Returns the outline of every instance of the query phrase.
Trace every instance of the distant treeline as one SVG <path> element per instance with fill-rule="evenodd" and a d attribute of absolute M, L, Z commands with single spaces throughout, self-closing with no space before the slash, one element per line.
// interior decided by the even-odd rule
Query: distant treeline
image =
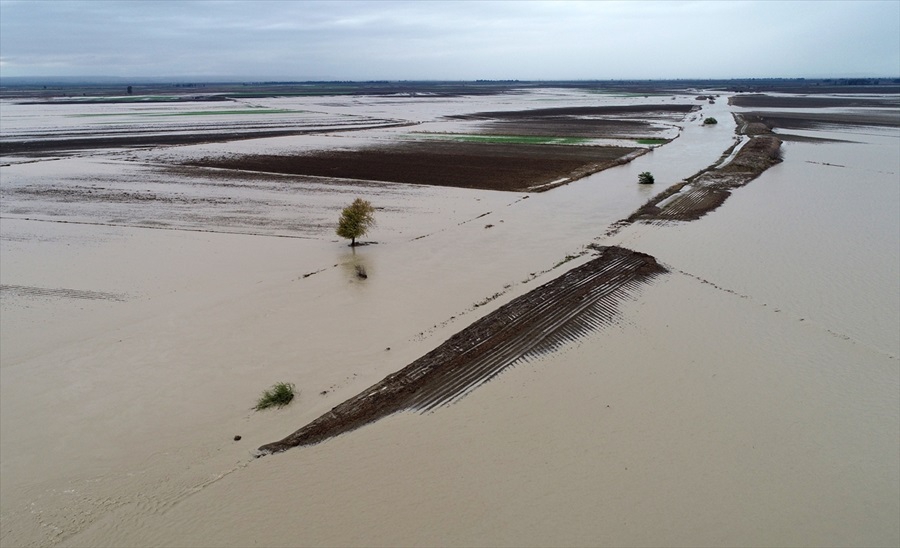
<path fill-rule="evenodd" d="M 329 95 L 437 95 L 442 96 L 495 94 L 518 90 L 553 87 L 601 91 L 608 90 L 649 95 L 658 94 L 670 94 L 694 90 L 719 90 L 725 92 L 755 92 L 774 91 L 808 93 L 832 93 L 848 86 L 854 86 L 854 93 L 900 93 L 900 78 L 830 78 L 826 79 L 788 78 L 625 80 L 548 80 L 544 81 L 506 80 L 443 81 L 391 80 L 348 81 L 340 80 L 316 81 L 195 81 L 153 82 L 150 78 L 89 80 L 13 77 L 0 78 L 0 96 L 7 98 L 22 98 L 47 99 L 83 96 L 104 97 L 124 95 L 147 96 L 182 95 L 185 89 L 203 88 L 204 96 L 215 96 L 216 100 L 241 97 Z M 209 101 L 213 97 L 202 97 Z"/>

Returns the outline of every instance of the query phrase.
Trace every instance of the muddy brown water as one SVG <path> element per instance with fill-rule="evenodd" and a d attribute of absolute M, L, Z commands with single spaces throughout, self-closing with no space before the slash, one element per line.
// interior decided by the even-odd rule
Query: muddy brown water
<path fill-rule="evenodd" d="M 2 294 L 0 406 L 3 546 L 484 545 L 897 545 L 900 496 L 897 315 L 900 308 L 896 131 L 810 133 L 854 142 L 785 143 L 785 161 L 733 193 L 720 208 L 696 222 L 663 226 L 636 224 L 605 240 L 605 230 L 661 189 L 713 163 L 734 140 L 728 107 L 720 100 L 702 111 L 721 120 L 717 129 L 687 123 L 680 138 L 632 162 L 545 193 L 528 196 L 467 190 L 345 185 L 330 193 L 311 181 L 290 190 L 271 182 L 255 197 L 251 188 L 151 175 L 138 164 L 87 158 L 5 167 L 0 182 L 40 185 L 81 168 L 81 180 L 155 177 L 153 190 L 258 200 L 223 220 L 216 209 L 172 200 L 149 205 L 2 201 L 3 285 L 122 295 L 124 301 Z M 423 355 L 473 321 L 590 257 L 552 267 L 590 242 L 619 245 L 653 255 L 671 271 L 622 304 L 618 323 L 503 372 L 459 402 L 428 414 L 400 413 L 321 444 L 254 461 L 250 450 L 294 430 Z M 349 197 L 373 190 L 385 205 L 371 245 L 353 251 L 329 234 L 328 220 Z M 260 391 L 278 380 L 294 381 L 302 391 L 294 405 L 268 414 L 249 411 Z M 416 118 L 461 108 L 456 100 L 404 106 Z M 229 149 L 228 144 L 157 152 L 174 157 Z M 579 102 L 577 95 L 547 92 L 520 100 Z M 390 110 L 386 98 L 331 109 Z M 652 170 L 658 182 L 652 190 L 636 184 L 638 172 Z M 159 219 L 171 229 L 143 228 L 144 221 Z M 206 224 L 215 232 L 170 230 Z M 319 146 L 347 138 L 310 137 Z M 354 275 L 358 263 L 370 274 L 363 282 Z M 469 110 L 492 111 L 489 99 Z M 294 206 L 301 221 L 288 225 Z"/>

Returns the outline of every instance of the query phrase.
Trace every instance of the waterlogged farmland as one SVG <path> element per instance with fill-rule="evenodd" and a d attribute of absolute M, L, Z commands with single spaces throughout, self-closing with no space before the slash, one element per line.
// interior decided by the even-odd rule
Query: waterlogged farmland
<path fill-rule="evenodd" d="M 177 97 L 0 99 L 0 453 L 2 546 L 193 545 L 601 545 L 896 545 L 900 538 L 900 399 L 899 112 L 894 95 L 814 98 L 838 103 L 741 97 L 721 90 L 601 90 L 460 85 L 358 92 L 345 88 Z M 358 197 L 373 202 L 377 223 L 356 249 L 333 233 L 342 208 Z M 290 405 L 255 412 L 260 392 L 282 381 L 296 390 Z M 655 185 L 637 184 L 642 172 L 653 172 Z"/>
<path fill-rule="evenodd" d="M 7 101 L 4 105 L 4 125 L 0 133 L 3 145 L 0 154 L 8 161 L 21 161 L 22 156 L 74 155 L 96 149 L 118 149 L 122 147 L 150 147 L 301 134 L 396 125 L 399 121 L 367 116 L 264 106 L 235 100 L 233 108 L 224 109 L 221 102 L 209 104 L 202 102 L 102 103 L 47 104 L 16 103 Z M 48 108 L 52 115 L 48 119 Z"/>

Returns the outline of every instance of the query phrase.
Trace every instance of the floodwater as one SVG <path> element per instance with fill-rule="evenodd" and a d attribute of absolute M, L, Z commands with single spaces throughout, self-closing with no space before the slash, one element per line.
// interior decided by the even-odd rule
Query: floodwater
<path fill-rule="evenodd" d="M 897 545 L 900 541 L 900 188 L 897 130 L 811 132 L 852 142 L 785 143 L 785 160 L 733 195 L 721 208 L 694 223 L 632 226 L 606 239 L 605 230 L 663 188 L 713 163 L 735 140 L 725 98 L 702 109 L 721 123 L 711 129 L 689 119 L 677 140 L 629 163 L 545 193 L 532 195 L 406 187 L 385 189 L 374 245 L 349 250 L 308 214 L 301 226 L 238 227 L 258 234 L 147 229 L 117 210 L 40 214 L 41 204 L 4 203 L 1 223 L 2 284 L 28 290 L 3 290 L 1 397 L 2 546 L 589 545 Z M 621 245 L 653 255 L 672 270 L 622 306 L 620 322 L 561 350 L 510 370 L 451 406 L 426 414 L 402 413 L 316 446 L 253 460 L 252 449 L 282 437 L 420 356 L 468 323 L 587 257 L 552 267 L 590 242 Z M 121 164 L 81 158 L 2 167 L 2 185 L 64 175 L 66 165 L 117 170 Z M 262 413 L 249 411 L 261 390 L 282 379 L 302 389 L 299 399 L 286 409 Z M 278 221 L 304 197 L 262 193 Z M 509 99 L 511 109 L 523 101 L 587 101 L 562 93 Z M 367 114 L 389 117 L 387 100 L 359 104 Z M 335 212 L 352 193 L 312 201 Z M 658 180 L 654 189 L 635 184 L 638 172 L 650 170 Z M 125 219 L 116 226 L 44 222 L 48 220 L 107 221 Z M 76 293 L 60 298 L 40 293 L 56 287 Z M 413 110 L 423 121 L 442 104 Z M 224 144 L 160 152 L 183 155 Z M 355 279 L 355 264 L 365 265 L 369 279 Z M 480 308 L 472 306 L 497 293 L 502 295 Z M 451 113 L 467 111 L 457 98 Z"/>

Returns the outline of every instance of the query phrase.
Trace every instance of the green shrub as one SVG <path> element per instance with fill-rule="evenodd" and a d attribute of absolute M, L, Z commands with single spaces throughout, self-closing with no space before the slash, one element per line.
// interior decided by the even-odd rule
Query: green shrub
<path fill-rule="evenodd" d="M 293 383 L 278 382 L 269 389 L 263 392 L 262 396 L 258 400 L 255 409 L 260 410 L 275 406 L 282 407 L 290 403 L 293 399 L 295 395 Z"/>
<path fill-rule="evenodd" d="M 652 184 L 656 181 L 652 173 L 646 171 L 639 174 L 638 179 L 639 184 Z"/>
<path fill-rule="evenodd" d="M 716 119 L 712 117 L 708 117 L 704 119 L 703 124 L 706 125 L 713 125 L 718 123 Z"/>

